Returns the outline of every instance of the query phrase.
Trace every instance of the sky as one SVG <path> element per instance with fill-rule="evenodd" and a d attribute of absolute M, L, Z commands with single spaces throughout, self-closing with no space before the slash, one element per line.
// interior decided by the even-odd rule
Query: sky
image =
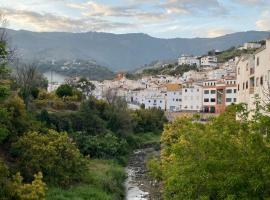
<path fill-rule="evenodd" d="M 44 31 L 49 32 L 53 31 L 62 32 L 83 32 L 92 31 L 116 33 L 145 33 L 154 37 L 165 38 L 183 38 L 206 37 L 216 37 L 235 32 L 253 30 L 270 31 L 270 0 L 0 0 L 0 13 L 5 16 L 8 22 L 6 26 L 9 28 L 18 30 L 22 29 L 26 30 L 42 32 Z"/>

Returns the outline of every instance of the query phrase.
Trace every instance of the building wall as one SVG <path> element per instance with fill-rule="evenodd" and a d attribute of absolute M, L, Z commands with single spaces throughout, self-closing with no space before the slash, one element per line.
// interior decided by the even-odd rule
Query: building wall
<path fill-rule="evenodd" d="M 180 111 L 182 108 L 182 90 L 178 90 L 176 91 L 167 91 L 166 95 L 167 99 L 166 110 L 171 111 Z"/>
<path fill-rule="evenodd" d="M 185 111 L 196 111 L 198 112 L 203 110 L 203 88 L 199 86 L 193 85 L 195 86 L 184 87 L 182 90 L 183 97 L 182 106 L 182 110 Z"/>

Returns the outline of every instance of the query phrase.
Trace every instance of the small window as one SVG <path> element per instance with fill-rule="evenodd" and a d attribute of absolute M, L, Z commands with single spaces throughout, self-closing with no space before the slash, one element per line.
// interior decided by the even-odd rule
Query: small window
<path fill-rule="evenodd" d="M 204 99 L 204 102 L 209 102 L 209 99 L 205 98 L 207 99 Z"/>
<path fill-rule="evenodd" d="M 234 102 L 238 101 L 236 100 L 238 99 L 234 98 Z"/>
<path fill-rule="evenodd" d="M 226 102 L 231 102 L 233 100 L 230 98 L 226 98 Z"/>
<path fill-rule="evenodd" d="M 261 76 L 260 80 L 260 84 L 263 85 L 263 76 Z"/>
<path fill-rule="evenodd" d="M 159 102 L 162 103 L 162 101 Z"/>
<path fill-rule="evenodd" d="M 211 102 L 216 102 L 215 98 L 211 98 Z"/>
<path fill-rule="evenodd" d="M 248 81 L 246 81 L 246 89 L 248 89 Z"/>
<path fill-rule="evenodd" d="M 238 92 L 240 89 L 240 85 L 238 83 Z"/>
<path fill-rule="evenodd" d="M 227 94 L 231 94 L 232 93 L 232 89 L 227 89 L 226 92 Z"/>
<path fill-rule="evenodd" d="M 260 60 L 258 56 L 257 58 L 257 66 L 259 66 L 260 62 Z"/>
<path fill-rule="evenodd" d="M 216 90 L 211 90 L 211 94 L 216 94 Z"/>
<path fill-rule="evenodd" d="M 185 92 L 187 92 L 187 89 L 185 89 Z"/>
<path fill-rule="evenodd" d="M 234 93 L 237 93 L 237 89 L 234 89 Z"/>
<path fill-rule="evenodd" d="M 209 90 L 205 90 L 204 93 L 205 94 L 209 94 Z"/>

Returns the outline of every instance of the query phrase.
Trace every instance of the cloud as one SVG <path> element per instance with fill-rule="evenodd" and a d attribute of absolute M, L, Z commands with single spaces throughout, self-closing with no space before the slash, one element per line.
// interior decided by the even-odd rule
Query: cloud
<path fill-rule="evenodd" d="M 60 16 L 49 13 L 45 13 L 43 14 L 31 11 L 11 9 L 9 8 L 0 8 L 0 12 L 2 12 L 6 17 L 11 24 L 14 23 L 22 26 L 26 26 L 31 27 L 36 31 L 59 31 L 78 32 L 82 32 L 91 30 L 92 31 L 105 31 L 124 28 L 135 26 L 128 23 L 114 22 L 102 19 L 92 18 L 89 17 L 85 18 L 71 18 L 64 16 Z"/>
<path fill-rule="evenodd" d="M 207 31 L 206 36 L 212 38 L 219 37 L 233 32 L 235 32 L 229 29 L 219 28 L 214 28 L 216 29 L 211 29 Z"/>
<path fill-rule="evenodd" d="M 220 4 L 218 0 L 166 0 L 165 2 L 161 4 L 161 8 L 162 7 L 170 14 L 190 14 L 194 15 L 205 14 L 205 13 L 210 14 L 218 14 L 218 15 L 227 13 L 227 10 Z"/>
<path fill-rule="evenodd" d="M 260 30 L 265 31 L 269 31 L 270 29 L 270 12 L 268 11 L 264 11 L 261 15 L 260 20 L 259 18 L 256 22 L 256 27 Z"/>
<path fill-rule="evenodd" d="M 270 4 L 270 1 L 268 0 L 236 0 L 235 2 L 237 3 L 251 5 L 251 4 L 259 6 L 264 6 L 262 5 Z"/>
<path fill-rule="evenodd" d="M 81 11 L 84 16 L 101 17 L 117 17 L 132 18 L 145 21 L 154 20 L 154 21 L 159 20 L 164 20 L 168 17 L 163 13 L 158 11 L 151 11 L 142 9 L 139 4 L 132 4 L 124 6 L 112 6 L 104 4 L 93 2 L 95 1 L 89 1 L 85 3 L 70 3 L 66 4 L 68 7 L 77 9 L 81 10 Z"/>

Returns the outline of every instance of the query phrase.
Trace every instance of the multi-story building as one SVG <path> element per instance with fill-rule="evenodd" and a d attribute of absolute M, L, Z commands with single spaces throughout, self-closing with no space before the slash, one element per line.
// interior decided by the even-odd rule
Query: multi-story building
<path fill-rule="evenodd" d="M 210 56 L 209 55 L 201 57 L 200 62 L 200 66 L 203 67 L 217 67 L 217 57 L 215 56 Z"/>
<path fill-rule="evenodd" d="M 183 85 L 182 92 L 182 111 L 194 111 L 199 112 L 203 110 L 203 87 L 197 84 L 193 83 L 187 83 Z"/>
<path fill-rule="evenodd" d="M 182 86 L 179 84 L 166 84 L 165 86 L 167 90 L 166 94 L 165 92 L 166 100 L 166 110 L 171 111 L 171 112 L 180 111 L 182 108 Z"/>
<path fill-rule="evenodd" d="M 269 103 L 270 87 L 269 88 L 270 78 L 270 38 L 266 40 L 266 45 L 257 50 L 253 55 L 248 55 L 241 57 L 241 58 L 237 66 L 237 84 L 238 90 L 237 95 L 238 103 L 245 103 L 248 105 L 248 109 L 250 110 L 254 109 L 255 95 L 260 99 L 260 102 L 264 104 Z"/>
<path fill-rule="evenodd" d="M 153 108 L 158 108 L 164 110 L 165 110 L 166 107 L 165 98 L 162 94 L 152 94 L 145 97 L 145 102 L 144 104 L 146 109 Z"/>
<path fill-rule="evenodd" d="M 204 112 L 217 113 L 221 113 L 225 111 L 226 107 L 232 104 L 237 102 L 237 89 L 236 82 L 235 78 L 230 78 L 228 77 L 223 79 L 217 80 L 209 80 L 204 82 L 203 95 L 203 102 Z"/>
<path fill-rule="evenodd" d="M 200 60 L 196 57 L 188 55 L 181 55 L 180 59 L 179 57 L 178 60 L 178 65 L 195 65 L 199 67 L 200 65 Z"/>

